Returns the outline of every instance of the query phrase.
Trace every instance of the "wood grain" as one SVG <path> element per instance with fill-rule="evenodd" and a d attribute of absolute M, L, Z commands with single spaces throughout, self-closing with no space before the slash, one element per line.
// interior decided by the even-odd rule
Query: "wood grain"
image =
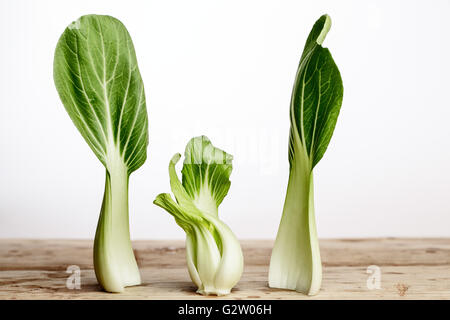
<path fill-rule="evenodd" d="M 323 264 L 323 280 L 321 292 L 317 296 L 309 297 L 292 291 L 267 288 L 267 276 L 272 242 L 267 240 L 253 241 L 242 241 L 245 260 L 245 270 L 241 280 L 230 295 L 222 298 L 229 299 L 434 299 L 450 299 L 450 239 L 405 239 L 384 238 L 380 239 L 354 239 L 324 240 L 320 241 Z M 204 297 L 195 293 L 195 288 L 189 278 L 185 264 L 184 241 L 134 241 L 133 245 L 143 280 L 142 286 L 126 288 L 126 292 L 119 294 L 111 294 L 102 292 L 96 281 L 92 264 L 92 241 L 82 240 L 0 240 L 0 299 L 218 299 L 214 297 Z M 81 269 L 81 290 L 71 290 L 66 288 L 66 280 L 69 275 L 66 270 L 69 265 L 78 265 Z M 378 265 L 381 269 L 381 289 L 369 290 L 366 283 L 369 276 L 366 272 L 369 265 Z"/>

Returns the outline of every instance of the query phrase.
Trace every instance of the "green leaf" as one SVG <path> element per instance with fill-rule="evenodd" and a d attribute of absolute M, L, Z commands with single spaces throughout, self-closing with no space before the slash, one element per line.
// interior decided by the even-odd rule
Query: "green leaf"
<path fill-rule="evenodd" d="M 185 151 L 185 158 L 182 171 L 182 184 L 187 193 L 199 209 L 212 215 L 217 216 L 217 209 L 227 194 L 231 184 L 229 179 L 232 169 L 232 156 L 224 151 L 214 147 L 206 136 L 200 136 L 192 139 L 188 142 Z"/>
<path fill-rule="evenodd" d="M 57 90 L 64 105 L 73 122 L 101 162 L 108 168 L 112 166 L 112 158 L 120 158 L 131 173 L 141 166 L 146 161 L 146 148 L 148 144 L 148 125 L 144 87 L 138 68 L 134 47 L 128 31 L 120 21 L 110 16 L 88 15 L 82 17 L 67 27 L 58 42 L 55 53 L 54 62 L 54 79 Z"/>
<path fill-rule="evenodd" d="M 340 73 L 328 49 L 322 47 L 322 43 L 331 25 L 331 19 L 325 14 L 315 24 L 306 42 L 295 80 L 291 103 L 291 110 L 290 114 L 291 122 L 290 145 L 290 161 L 292 165 L 299 152 L 296 145 L 300 142 L 304 152 L 310 161 L 311 169 L 318 163 L 323 156 L 327 148 L 334 130 L 341 106 L 343 95 L 343 86 Z"/>

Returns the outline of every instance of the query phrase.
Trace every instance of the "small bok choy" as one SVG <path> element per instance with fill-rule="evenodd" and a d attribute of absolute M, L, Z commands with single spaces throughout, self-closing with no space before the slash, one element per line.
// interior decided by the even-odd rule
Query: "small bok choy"
<path fill-rule="evenodd" d="M 289 179 L 283 212 L 271 258 L 269 274 L 269 287 L 295 290 L 310 295 L 315 295 L 321 287 L 322 272 L 320 254 L 315 222 L 314 209 L 313 182 L 313 169 L 323 156 L 331 139 L 336 123 L 342 102 L 343 94 L 343 87 L 340 73 L 328 49 L 321 46 L 332 24 L 329 15 L 323 15 L 314 25 L 306 42 L 297 72 L 291 99 L 290 112 L 290 125 L 289 154 L 290 170 Z"/>
<path fill-rule="evenodd" d="M 204 295 L 224 295 L 229 294 L 231 290 L 239 280 L 243 271 L 243 256 L 239 242 L 228 226 L 218 218 L 218 208 L 227 194 L 231 184 L 229 179 L 232 169 L 232 156 L 213 146 L 208 138 L 203 135 L 190 140 L 186 147 L 181 183 L 175 170 L 175 166 L 181 157 L 178 153 L 174 155 L 169 164 L 170 185 L 176 201 L 173 200 L 170 194 L 164 193 L 157 196 L 153 203 L 164 209 L 174 217 L 176 222 L 186 233 L 186 255 L 189 274 L 193 282 L 198 288 L 197 292 Z"/>
<path fill-rule="evenodd" d="M 124 25 L 118 20 L 110 16 L 88 15 L 82 17 L 68 26 L 60 38 L 56 48 L 54 59 L 54 81 L 60 97 L 72 121 L 97 157 L 106 169 L 106 178 L 104 195 L 94 243 L 94 264 L 97 280 L 107 292 L 122 292 L 125 286 L 137 285 L 141 283 L 139 272 L 130 241 L 128 207 L 128 190 L 129 176 L 145 162 L 148 142 L 148 125 L 144 87 L 139 71 L 132 41 Z"/>

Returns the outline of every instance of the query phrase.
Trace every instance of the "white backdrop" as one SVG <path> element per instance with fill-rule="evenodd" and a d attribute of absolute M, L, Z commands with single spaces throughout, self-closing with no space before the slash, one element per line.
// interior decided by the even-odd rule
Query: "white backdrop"
<path fill-rule="evenodd" d="M 1 1 L 0 7 L 0 237 L 93 238 L 104 189 L 104 169 L 75 128 L 59 100 L 52 80 L 52 64 L 55 45 L 67 24 L 85 14 L 93 13 L 114 15 L 125 24 L 133 39 L 146 89 L 150 128 L 150 140 L 147 163 L 131 176 L 130 187 L 131 232 L 133 238 L 184 238 L 184 234 L 167 213 L 151 203 L 159 192 L 170 192 L 167 168 L 169 160 L 175 152 L 183 152 L 186 142 L 195 135 L 205 134 L 219 147 L 234 155 L 234 168 L 230 192 L 218 212 L 240 238 L 273 238 L 276 233 L 283 205 L 288 175 L 287 145 L 289 124 L 288 111 L 293 80 L 304 43 L 315 20 L 325 12 L 331 16 L 333 24 L 324 45 L 329 47 L 341 72 L 344 84 L 344 100 L 336 130 L 326 154 L 315 170 L 316 217 L 320 237 L 431 236 L 450 236 L 450 101 L 450 28 L 448 22 L 450 1 L 133 1 Z"/>

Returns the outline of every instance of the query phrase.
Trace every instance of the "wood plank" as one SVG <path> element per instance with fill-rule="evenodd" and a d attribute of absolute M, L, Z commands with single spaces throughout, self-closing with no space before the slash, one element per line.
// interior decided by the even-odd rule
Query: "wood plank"
<path fill-rule="evenodd" d="M 320 240 L 323 263 L 323 282 L 321 292 L 316 296 L 310 297 L 291 291 L 268 288 L 267 283 L 268 263 L 273 242 L 266 240 L 242 241 L 245 260 L 245 267 L 243 277 L 231 294 L 225 299 L 450 299 L 450 239 L 409 239 L 382 238 L 378 239 L 354 239 Z M 120 294 L 110 294 L 101 291 L 96 281 L 92 264 L 92 241 L 84 240 L 0 240 L 0 299 L 212 299 L 216 297 L 204 297 L 195 293 L 195 288 L 189 278 L 185 264 L 184 241 L 134 241 L 133 244 L 143 281 L 141 286 L 127 288 L 125 292 Z M 66 268 L 70 265 L 78 265 L 81 269 L 81 290 L 71 290 L 66 288 Z M 381 289 L 369 290 L 366 284 L 368 276 L 366 270 L 369 265 L 378 265 L 381 269 Z"/>

